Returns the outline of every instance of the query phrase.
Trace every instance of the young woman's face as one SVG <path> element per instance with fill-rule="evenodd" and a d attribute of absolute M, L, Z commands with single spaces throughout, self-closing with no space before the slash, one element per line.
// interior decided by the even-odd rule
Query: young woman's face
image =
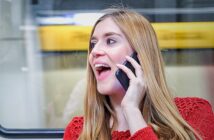
<path fill-rule="evenodd" d="M 133 51 L 125 36 L 119 28 L 114 22 L 111 18 L 107 18 L 102 21 L 96 26 L 90 42 L 91 44 L 91 51 L 89 57 L 89 62 L 96 78 L 97 82 L 97 88 L 100 93 L 106 95 L 110 95 L 116 93 L 125 93 L 125 92 L 119 82 L 115 76 L 115 72 L 116 72 L 118 68 L 117 68 L 116 64 L 122 64 L 125 60 L 125 56 L 127 55 L 131 55 Z"/>

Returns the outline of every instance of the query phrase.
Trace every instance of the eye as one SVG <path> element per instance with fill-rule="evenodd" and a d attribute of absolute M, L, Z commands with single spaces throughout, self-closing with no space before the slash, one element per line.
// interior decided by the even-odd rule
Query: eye
<path fill-rule="evenodd" d="M 107 39 L 106 43 L 108 44 L 106 45 L 111 45 L 115 43 L 116 43 L 116 41 L 112 39 Z"/>
<path fill-rule="evenodd" d="M 95 47 L 96 43 L 95 41 L 91 41 L 90 44 L 90 49 L 93 49 Z"/>

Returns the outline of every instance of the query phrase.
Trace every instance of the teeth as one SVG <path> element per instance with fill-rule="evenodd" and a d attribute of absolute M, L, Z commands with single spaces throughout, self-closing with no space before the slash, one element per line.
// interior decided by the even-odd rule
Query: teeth
<path fill-rule="evenodd" d="M 95 68 L 104 67 L 110 67 L 108 65 L 104 64 L 95 64 L 95 66 L 94 64 Z"/>

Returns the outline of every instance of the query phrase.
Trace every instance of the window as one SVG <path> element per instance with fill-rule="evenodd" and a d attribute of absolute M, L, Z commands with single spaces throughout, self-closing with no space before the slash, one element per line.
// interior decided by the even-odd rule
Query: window
<path fill-rule="evenodd" d="M 82 115 L 83 106 L 84 88 L 85 84 L 87 51 L 89 35 L 94 22 L 98 17 L 102 15 L 101 10 L 113 5 L 123 5 L 134 9 L 147 17 L 152 23 L 157 33 L 160 45 L 166 66 L 167 80 L 173 92 L 176 96 L 196 96 L 208 99 L 213 106 L 214 104 L 214 89 L 212 85 L 214 82 L 214 44 L 213 40 L 214 36 L 214 2 L 211 0 L 206 0 L 202 2 L 198 0 L 168 0 L 160 1 L 156 0 L 146 1 L 136 1 L 126 0 L 122 1 L 112 0 L 107 2 L 95 0 L 87 1 L 71 0 L 73 1 L 59 0 L 31 0 L 33 1 L 21 0 L 12 1 L 6 0 L 0 0 L 0 7 L 0 91 L 0 125 L 6 128 L 30 129 L 34 128 L 43 129 L 64 128 L 73 116 Z"/>

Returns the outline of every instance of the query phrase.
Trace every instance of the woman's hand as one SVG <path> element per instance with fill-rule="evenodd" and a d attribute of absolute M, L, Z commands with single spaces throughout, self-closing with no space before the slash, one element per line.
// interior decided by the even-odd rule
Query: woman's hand
<path fill-rule="evenodd" d="M 122 69 L 127 75 L 129 77 L 130 81 L 128 91 L 127 89 L 126 94 L 123 99 L 121 103 L 121 105 L 123 108 L 130 107 L 139 108 L 139 106 L 142 100 L 145 95 L 146 87 L 144 79 L 143 72 L 141 67 L 132 57 L 128 56 L 126 56 L 126 59 L 132 64 L 135 69 L 136 76 L 129 68 L 126 67 L 126 66 L 119 64 L 117 64 L 118 68 Z"/>
<path fill-rule="evenodd" d="M 143 128 L 147 127 L 147 124 L 143 117 L 141 110 L 140 111 L 139 106 L 142 100 L 145 95 L 146 89 L 143 72 L 141 66 L 132 58 L 128 56 L 126 56 L 126 59 L 132 64 L 135 69 L 136 76 L 129 68 L 128 68 L 125 66 L 120 64 L 116 65 L 126 73 L 130 80 L 129 86 L 123 99 L 121 103 L 121 107 L 123 108 L 123 113 L 125 117 L 128 124 L 131 135 L 132 135 L 139 130 Z"/>

